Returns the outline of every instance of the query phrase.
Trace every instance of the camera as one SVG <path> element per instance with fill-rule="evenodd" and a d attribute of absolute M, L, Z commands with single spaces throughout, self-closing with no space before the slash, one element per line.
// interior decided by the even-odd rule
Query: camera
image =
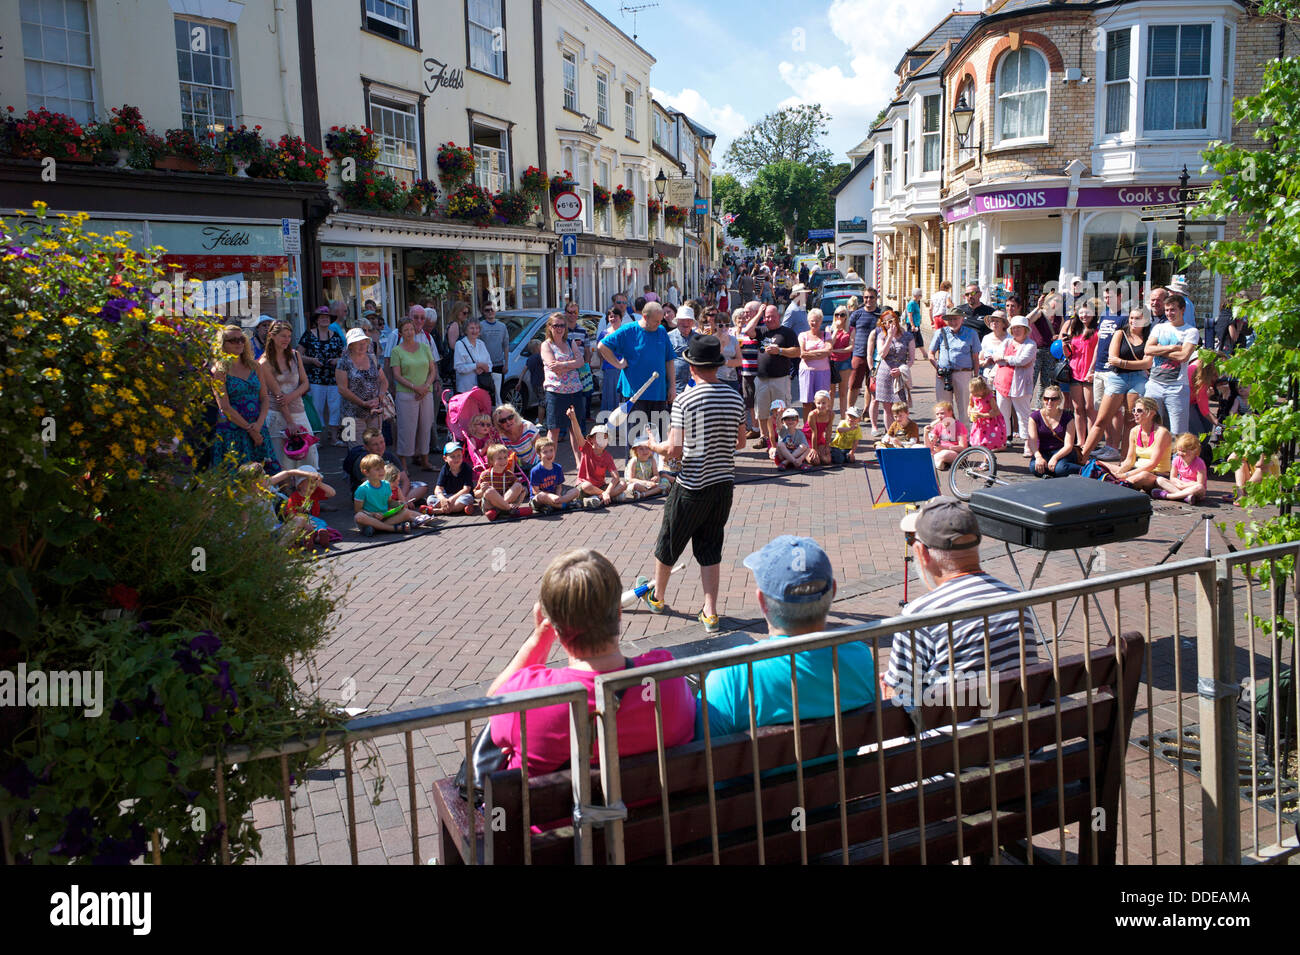
<path fill-rule="evenodd" d="M 952 392 L 954 391 L 952 379 L 952 371 L 942 369 L 938 371 L 938 375 L 943 384 L 945 390 Z"/>

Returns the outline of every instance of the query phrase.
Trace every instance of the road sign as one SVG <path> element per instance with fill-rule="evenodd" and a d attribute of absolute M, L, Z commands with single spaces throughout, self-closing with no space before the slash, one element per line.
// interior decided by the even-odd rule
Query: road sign
<path fill-rule="evenodd" d="M 563 234 L 561 237 L 562 255 L 567 256 L 573 256 L 577 254 L 577 234 Z"/>
<path fill-rule="evenodd" d="M 281 226 L 282 246 L 285 254 L 301 254 L 301 239 L 299 222 L 286 218 L 281 218 Z"/>
<path fill-rule="evenodd" d="M 583 224 L 581 220 L 566 220 L 562 219 L 555 222 L 555 233 L 561 235 L 578 235 L 584 232 Z"/>
<path fill-rule="evenodd" d="M 582 200 L 577 193 L 570 191 L 558 193 L 553 201 L 553 207 L 557 217 L 563 220 L 576 220 L 582 215 L 583 207 Z"/>
<path fill-rule="evenodd" d="M 834 238 L 835 233 L 834 229 L 813 229 L 808 231 L 807 235 L 809 239 L 827 239 Z"/>

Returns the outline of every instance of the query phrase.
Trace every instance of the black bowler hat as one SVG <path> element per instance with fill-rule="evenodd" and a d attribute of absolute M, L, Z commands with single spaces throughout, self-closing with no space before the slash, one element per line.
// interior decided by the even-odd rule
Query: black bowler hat
<path fill-rule="evenodd" d="M 725 363 L 725 359 L 722 354 L 719 339 L 713 335 L 705 335 L 692 338 L 683 357 L 686 362 L 697 367 L 719 367 Z"/>

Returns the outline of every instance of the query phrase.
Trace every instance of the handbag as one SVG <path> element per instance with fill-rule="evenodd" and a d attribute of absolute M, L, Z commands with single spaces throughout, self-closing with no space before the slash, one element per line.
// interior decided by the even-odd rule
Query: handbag
<path fill-rule="evenodd" d="M 313 433 L 319 433 L 324 430 L 323 423 L 311 397 L 310 391 L 302 396 L 302 400 L 306 416 L 310 424 Z"/>
<path fill-rule="evenodd" d="M 490 396 L 496 394 L 496 385 L 491 371 L 487 372 L 475 373 L 476 386 L 482 389 Z M 464 349 L 468 357 L 473 358 L 467 345 Z M 462 339 L 457 341 L 457 348 L 465 341 Z"/>
<path fill-rule="evenodd" d="M 394 400 L 391 394 L 384 392 L 380 396 L 380 401 L 379 414 L 381 422 L 396 419 L 396 410 Z"/>

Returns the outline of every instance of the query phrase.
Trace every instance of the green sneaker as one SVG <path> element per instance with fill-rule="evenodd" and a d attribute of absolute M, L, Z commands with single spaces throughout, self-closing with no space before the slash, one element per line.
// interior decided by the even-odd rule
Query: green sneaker
<path fill-rule="evenodd" d="M 720 619 L 718 615 L 707 615 L 702 609 L 697 618 L 704 627 L 705 631 L 709 633 L 716 633 L 720 631 Z"/>
<path fill-rule="evenodd" d="M 653 614 L 661 614 L 665 612 L 666 608 L 666 603 L 658 599 L 652 586 L 652 588 L 642 597 Z"/>

